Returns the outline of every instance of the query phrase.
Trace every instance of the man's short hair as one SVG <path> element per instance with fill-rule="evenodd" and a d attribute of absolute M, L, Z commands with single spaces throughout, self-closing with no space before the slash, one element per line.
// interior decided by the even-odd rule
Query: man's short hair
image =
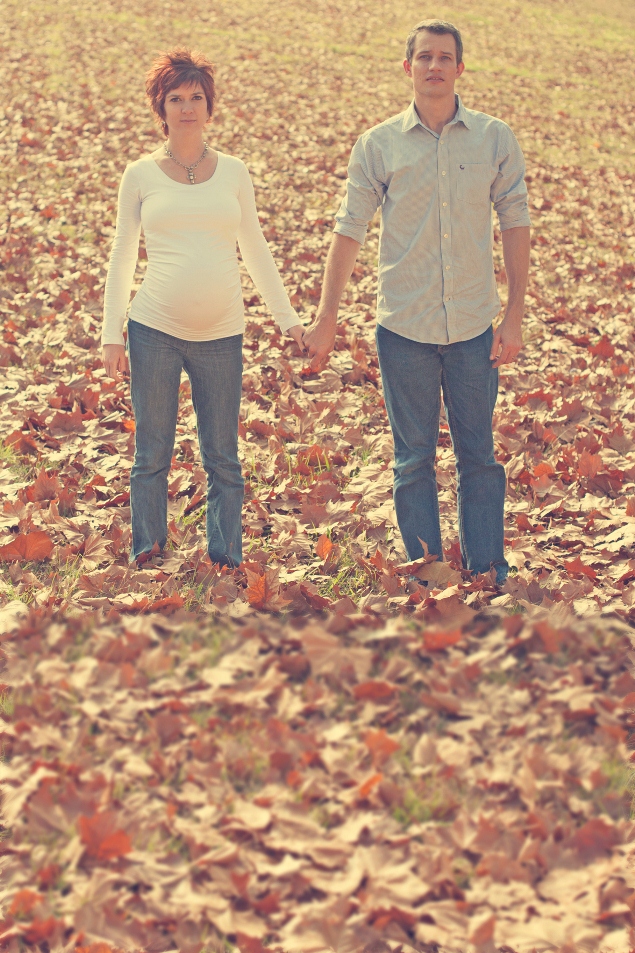
<path fill-rule="evenodd" d="M 428 19 L 420 22 L 412 29 L 407 38 L 406 43 L 406 59 L 411 64 L 417 35 L 419 32 L 426 31 L 438 35 L 449 34 L 453 36 L 456 44 L 456 54 L 457 66 L 462 62 L 463 52 L 463 45 L 460 31 L 450 22 L 438 19 Z"/>

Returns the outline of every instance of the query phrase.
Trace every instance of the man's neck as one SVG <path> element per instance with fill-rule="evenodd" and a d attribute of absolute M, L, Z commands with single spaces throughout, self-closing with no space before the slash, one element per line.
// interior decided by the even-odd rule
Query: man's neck
<path fill-rule="evenodd" d="M 420 119 L 423 124 L 436 133 L 440 134 L 445 126 L 453 119 L 457 111 L 457 106 L 454 91 L 451 96 L 436 100 L 415 96 L 415 107 Z"/>

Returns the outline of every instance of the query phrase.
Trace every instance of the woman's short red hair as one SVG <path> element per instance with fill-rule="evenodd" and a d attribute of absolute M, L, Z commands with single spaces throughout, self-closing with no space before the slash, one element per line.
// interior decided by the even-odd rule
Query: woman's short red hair
<path fill-rule="evenodd" d="M 202 52 L 182 48 L 176 48 L 159 54 L 146 76 L 146 92 L 153 112 L 165 135 L 168 136 L 168 128 L 165 119 L 165 98 L 170 91 L 184 84 L 193 85 L 200 84 L 206 96 L 208 111 L 208 118 L 212 116 L 215 98 L 214 66 Z"/>

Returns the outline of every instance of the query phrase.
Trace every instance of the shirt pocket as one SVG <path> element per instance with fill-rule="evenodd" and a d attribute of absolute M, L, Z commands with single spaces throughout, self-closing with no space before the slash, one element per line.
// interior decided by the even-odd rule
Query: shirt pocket
<path fill-rule="evenodd" d="M 460 201 L 472 205 L 489 206 L 491 201 L 490 194 L 492 176 L 490 164 L 485 163 L 460 163 L 456 169 L 457 197 Z"/>

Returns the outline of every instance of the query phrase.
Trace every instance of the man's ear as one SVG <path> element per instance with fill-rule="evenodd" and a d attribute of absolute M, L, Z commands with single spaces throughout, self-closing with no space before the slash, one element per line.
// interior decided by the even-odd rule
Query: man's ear
<path fill-rule="evenodd" d="M 457 70 L 457 78 L 461 76 L 464 71 L 465 67 L 465 65 L 463 61 L 458 65 Z"/>
<path fill-rule="evenodd" d="M 403 61 L 403 65 L 405 73 L 410 77 L 412 75 L 410 62 L 406 59 Z"/>

